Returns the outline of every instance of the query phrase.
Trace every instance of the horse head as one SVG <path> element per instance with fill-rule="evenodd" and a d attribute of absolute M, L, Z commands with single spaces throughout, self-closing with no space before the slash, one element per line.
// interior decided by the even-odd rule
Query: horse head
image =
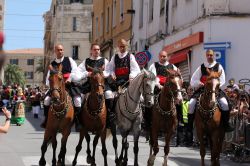
<path fill-rule="evenodd" d="M 209 101 L 208 106 L 209 108 L 214 107 L 214 106 L 216 103 L 216 95 L 218 95 L 219 91 L 220 83 L 220 79 L 219 79 L 222 73 L 223 72 L 219 72 L 209 71 L 207 68 L 207 72 L 208 74 L 206 82 L 204 86 L 205 88 L 205 95 L 207 100 L 205 101 Z"/>
<path fill-rule="evenodd" d="M 100 68 L 91 68 L 92 73 L 90 77 L 91 91 L 99 94 L 102 95 L 104 94 L 104 81 L 105 83 L 104 79 L 103 70 Z"/>
<path fill-rule="evenodd" d="M 156 76 L 150 71 L 146 71 L 148 70 L 143 69 L 144 76 L 143 78 L 142 85 L 140 89 L 142 93 L 144 99 L 144 103 L 146 107 L 150 107 L 154 105 L 154 90 L 156 83 Z"/>
<path fill-rule="evenodd" d="M 60 65 L 56 68 L 54 68 L 51 66 L 49 67 L 50 71 L 49 83 L 50 85 L 50 90 L 52 101 L 52 102 L 56 104 L 60 104 L 63 99 L 63 95 L 65 91 L 65 85 L 62 72 L 62 65 Z"/>
<path fill-rule="evenodd" d="M 168 94 L 169 95 L 173 98 L 174 98 L 177 103 L 181 102 L 183 100 L 182 93 L 181 94 L 182 90 L 182 86 L 183 82 L 181 75 L 181 74 L 178 69 L 177 71 L 175 70 L 171 70 L 167 69 L 167 72 L 168 78 L 164 85 L 164 88 Z"/>

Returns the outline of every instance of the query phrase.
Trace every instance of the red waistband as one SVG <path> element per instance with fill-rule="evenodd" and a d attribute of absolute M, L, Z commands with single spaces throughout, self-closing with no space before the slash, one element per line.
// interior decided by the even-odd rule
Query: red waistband
<path fill-rule="evenodd" d="M 129 68 L 125 67 L 121 68 L 117 68 L 115 71 L 116 76 L 120 76 L 129 75 Z"/>

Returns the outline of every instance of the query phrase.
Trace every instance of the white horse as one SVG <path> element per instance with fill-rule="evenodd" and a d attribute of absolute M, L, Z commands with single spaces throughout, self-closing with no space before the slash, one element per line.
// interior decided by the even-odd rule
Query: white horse
<path fill-rule="evenodd" d="M 148 107 L 152 106 L 154 103 L 154 89 L 156 82 L 156 76 L 152 72 L 146 71 L 144 68 L 141 73 L 131 81 L 129 86 L 124 93 L 120 94 L 115 107 L 117 119 L 117 126 L 121 133 L 122 137 L 122 148 L 121 153 L 118 160 L 118 165 L 127 165 L 128 158 L 127 153 L 129 146 L 127 141 L 127 137 L 130 131 L 133 131 L 134 141 L 134 151 L 135 155 L 134 162 L 134 166 L 138 166 L 138 152 L 139 150 L 138 145 L 138 141 L 140 134 L 141 129 L 142 113 L 140 106 L 140 98 L 142 94 L 145 106 Z"/>

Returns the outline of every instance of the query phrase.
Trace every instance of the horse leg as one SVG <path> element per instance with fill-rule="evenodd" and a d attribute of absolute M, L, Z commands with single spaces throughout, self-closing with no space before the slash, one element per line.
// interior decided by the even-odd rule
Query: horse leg
<path fill-rule="evenodd" d="M 203 138 L 204 134 L 202 130 L 201 132 L 202 129 L 199 130 L 197 127 L 197 134 L 200 144 L 200 149 L 201 163 L 202 166 L 206 166 L 205 165 L 204 159 L 206 151 L 205 149 L 204 140 Z"/>
<path fill-rule="evenodd" d="M 104 166 L 105 166 L 109 165 L 107 163 L 107 152 L 105 140 L 106 140 L 106 128 L 102 133 L 101 138 L 102 148 L 102 152 L 104 159 Z"/>
<path fill-rule="evenodd" d="M 123 155 L 125 147 L 126 141 L 126 137 L 124 136 L 122 136 L 122 146 L 120 155 L 118 160 L 118 164 L 116 165 L 121 165 L 123 159 Z"/>
<path fill-rule="evenodd" d="M 82 148 L 82 143 L 84 138 L 85 132 L 84 130 L 80 130 L 80 133 L 78 145 L 76 147 L 76 151 L 74 159 L 72 163 L 73 166 L 75 166 L 77 163 L 77 159 L 78 155 Z"/>
<path fill-rule="evenodd" d="M 93 150 L 92 157 L 91 166 L 96 166 L 95 160 L 95 156 L 96 146 L 97 146 L 98 140 L 100 136 L 100 134 L 98 134 L 94 137 L 93 144 Z"/>
<path fill-rule="evenodd" d="M 43 143 L 41 147 L 41 153 L 42 151 L 41 157 L 39 161 L 39 166 L 44 166 L 46 165 L 45 154 L 46 153 L 48 144 L 51 138 L 51 135 L 48 133 L 52 133 L 47 130 L 49 129 L 46 129 L 44 134 L 44 138 Z"/>
<path fill-rule="evenodd" d="M 52 138 L 52 143 L 53 153 L 52 166 L 56 166 L 56 150 L 57 146 L 56 133 Z"/>
<path fill-rule="evenodd" d="M 46 162 L 45 157 L 44 157 L 47 150 L 48 141 L 46 140 L 44 140 L 42 146 L 41 145 L 41 150 L 42 154 L 40 159 L 39 162 L 39 166 L 45 166 L 46 164 Z"/>
<path fill-rule="evenodd" d="M 140 134 L 140 127 L 139 130 L 135 132 L 134 133 L 134 150 L 133 148 L 135 157 L 134 160 L 134 166 L 138 166 L 138 153 L 139 151 L 138 142 Z"/>
<path fill-rule="evenodd" d="M 165 137 L 165 141 L 164 154 L 165 154 L 164 159 L 163 166 L 167 166 L 167 162 L 168 158 L 169 150 L 170 149 L 169 146 L 171 138 L 174 132 L 173 130 L 168 131 L 170 132 L 166 132 Z"/>
<path fill-rule="evenodd" d="M 123 166 L 127 166 L 128 156 L 128 152 L 129 144 L 127 140 L 127 135 L 128 135 L 127 133 L 126 138 L 125 147 L 124 148 L 125 152 L 123 160 Z"/>
<path fill-rule="evenodd" d="M 118 159 L 117 146 L 118 143 L 116 135 L 116 125 L 113 123 L 111 126 L 111 133 L 113 137 L 113 141 L 112 139 L 114 149 L 115 151 L 115 163 L 117 164 L 118 163 Z"/>
<path fill-rule="evenodd" d="M 159 152 L 158 141 L 158 129 L 157 127 L 153 127 L 153 124 L 152 126 L 150 142 L 151 146 L 150 149 L 150 155 L 148 160 L 147 163 L 148 166 L 153 166 L 154 164 L 155 159 L 158 152 Z M 152 155 L 152 151 L 153 149 L 153 153 Z"/>
<path fill-rule="evenodd" d="M 90 134 L 89 136 L 88 132 L 86 132 L 85 136 L 87 143 L 87 152 L 86 150 L 87 156 L 87 163 L 90 164 L 91 164 L 92 159 L 91 156 L 90 143 Z"/>
<path fill-rule="evenodd" d="M 71 130 L 70 128 L 66 128 L 68 129 L 64 129 L 66 130 L 62 132 L 62 136 L 63 134 L 61 141 L 61 147 L 60 152 L 58 156 L 58 163 L 62 165 L 60 166 L 65 166 L 65 155 L 67 150 L 66 148 L 67 140 Z"/>

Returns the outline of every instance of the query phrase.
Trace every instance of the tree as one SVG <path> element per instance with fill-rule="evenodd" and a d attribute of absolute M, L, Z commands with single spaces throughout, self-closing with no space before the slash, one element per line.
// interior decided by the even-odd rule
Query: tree
<path fill-rule="evenodd" d="M 17 65 L 13 64 L 8 64 L 5 69 L 4 72 L 5 70 L 4 78 L 5 76 L 5 83 L 9 85 L 13 83 L 16 83 L 21 85 L 24 86 L 25 82 L 25 78 L 24 73 Z"/>
<path fill-rule="evenodd" d="M 36 71 L 34 72 L 39 73 L 43 73 L 44 71 L 44 59 L 39 59 L 37 63 L 39 65 L 36 67 Z"/>

